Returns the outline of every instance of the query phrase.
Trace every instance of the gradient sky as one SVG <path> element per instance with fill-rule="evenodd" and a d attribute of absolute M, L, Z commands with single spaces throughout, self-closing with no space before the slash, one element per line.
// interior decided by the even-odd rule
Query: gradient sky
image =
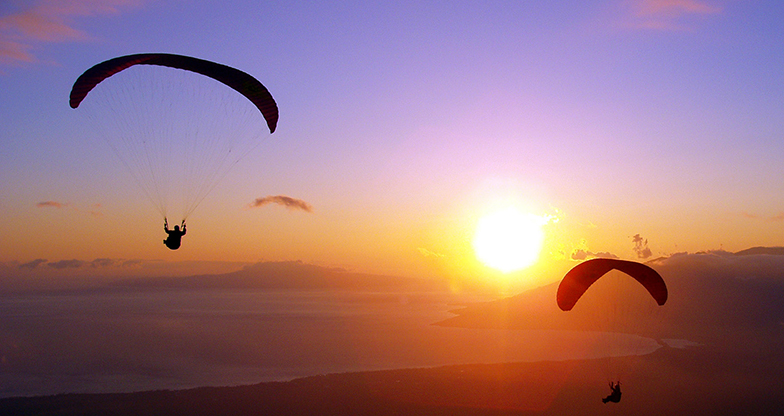
<path fill-rule="evenodd" d="M 0 261 L 134 259 L 246 261 L 293 260 L 383 274 L 476 276 L 494 274 L 474 260 L 470 242 L 477 220 L 488 211 L 509 205 L 554 219 L 546 227 L 547 241 L 538 265 L 511 278 L 530 279 L 558 258 L 605 252 L 633 260 L 646 241 L 651 256 L 719 249 L 734 251 L 760 245 L 784 246 L 784 116 L 784 4 L 778 1 L 699 0 L 416 2 L 314 2 L 85 0 L 9 1 L 0 7 Z M 195 56 L 237 67 L 257 77 L 271 91 L 281 109 L 278 130 L 237 166 L 189 219 L 189 232 L 182 249 L 174 253 L 163 248 L 160 217 L 107 147 L 85 137 L 83 121 L 67 103 L 73 81 L 90 66 L 115 56 L 143 52 L 167 52 Z M 255 200 L 271 195 L 285 195 L 308 203 L 313 211 L 289 210 L 275 203 L 248 208 Z"/>

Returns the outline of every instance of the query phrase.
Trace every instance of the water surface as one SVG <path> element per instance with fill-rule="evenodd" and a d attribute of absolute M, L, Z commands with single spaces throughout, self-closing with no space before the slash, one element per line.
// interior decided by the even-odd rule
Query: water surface
<path fill-rule="evenodd" d="M 277 292 L 260 291 L 147 291 L 135 292 L 92 293 L 25 296 L 11 295 L 0 298 L 0 397 L 78 392 L 115 392 L 247 384 L 327 373 L 461 364 L 593 358 L 601 353 L 595 347 L 578 353 L 563 346 L 597 341 L 591 334 L 559 331 L 528 331 L 452 328 L 432 324 L 452 316 L 448 311 L 477 298 L 444 293 Z M 657 348 L 650 343 L 643 353 Z"/>

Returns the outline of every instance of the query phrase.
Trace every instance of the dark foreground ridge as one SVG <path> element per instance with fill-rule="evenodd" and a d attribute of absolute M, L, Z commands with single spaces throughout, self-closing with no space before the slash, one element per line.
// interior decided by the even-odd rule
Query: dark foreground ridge
<path fill-rule="evenodd" d="M 0 415 L 232 415 L 409 415 L 607 415 L 607 408 L 600 400 L 606 393 L 606 386 L 600 374 L 601 360 L 578 361 L 469 365 L 314 376 L 286 382 L 275 382 L 233 387 L 208 387 L 177 391 L 158 391 L 116 394 L 71 394 L 40 397 L 0 399 Z M 637 368 L 624 385 L 624 400 L 614 406 L 623 413 L 642 415 L 678 415 L 709 414 L 713 415 L 770 414 L 784 405 L 783 361 L 780 355 L 761 360 L 764 355 L 739 353 L 730 348 L 703 346 L 684 349 L 665 348 L 643 358 L 634 359 Z"/>

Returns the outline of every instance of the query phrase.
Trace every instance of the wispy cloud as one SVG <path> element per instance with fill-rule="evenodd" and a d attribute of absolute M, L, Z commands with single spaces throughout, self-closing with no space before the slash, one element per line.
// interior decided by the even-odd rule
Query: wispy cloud
<path fill-rule="evenodd" d="M 87 33 L 77 28 L 74 22 L 76 17 L 80 17 L 111 14 L 117 14 L 123 9 L 138 5 L 142 0 L 39 0 L 18 8 L 15 12 L 0 17 L 0 62 L 37 62 L 36 58 L 31 51 L 36 46 L 42 43 L 83 41 L 91 38 Z"/>
<path fill-rule="evenodd" d="M 101 204 L 95 204 L 91 205 L 87 211 L 85 211 L 67 202 L 63 202 L 51 200 L 46 201 L 42 201 L 35 204 L 37 208 L 45 208 L 66 209 L 70 211 L 81 212 L 86 213 L 94 217 L 99 217 L 104 216 L 100 209 L 102 208 Z"/>
<path fill-rule="evenodd" d="M 712 14 L 720 12 L 723 9 L 719 6 L 713 5 L 704 0 L 639 0 L 638 3 L 640 14 L 649 15 L 662 15 L 675 17 L 686 14 Z"/>
<path fill-rule="evenodd" d="M 283 195 L 278 195 L 274 196 L 267 196 L 255 199 L 252 203 L 247 206 L 250 208 L 255 208 L 270 204 L 276 204 L 281 205 L 290 210 L 301 210 L 309 213 L 313 212 L 312 206 L 308 203 L 302 200 Z"/>
<path fill-rule="evenodd" d="M 443 254 L 439 253 L 423 248 L 419 247 L 421 248 L 417 248 L 417 251 L 422 255 L 426 257 L 442 258 L 447 257 Z"/>
<path fill-rule="evenodd" d="M 784 212 L 779 213 L 775 215 L 766 217 L 746 212 L 742 213 L 742 215 L 747 218 L 755 220 L 759 220 L 769 222 L 777 222 L 784 221 Z"/>
<path fill-rule="evenodd" d="M 63 208 L 68 206 L 68 203 L 64 203 L 50 200 L 51 201 L 43 201 L 36 204 L 36 207 L 41 208 Z"/>
<path fill-rule="evenodd" d="M 724 9 L 714 1 L 702 0 L 632 0 L 625 3 L 626 7 L 625 26 L 635 29 L 641 29 L 661 31 L 681 31 L 690 29 L 689 19 L 702 16 L 720 14 Z"/>
<path fill-rule="evenodd" d="M 87 261 L 75 259 L 60 260 L 48 262 L 48 259 L 39 258 L 28 262 L 19 264 L 17 268 L 32 270 L 36 269 L 40 266 L 45 265 L 51 268 L 59 270 L 68 269 L 93 268 L 94 269 L 99 268 L 103 269 L 108 268 L 135 268 L 141 266 L 144 261 L 137 259 L 129 259 L 97 258 L 91 261 Z"/>

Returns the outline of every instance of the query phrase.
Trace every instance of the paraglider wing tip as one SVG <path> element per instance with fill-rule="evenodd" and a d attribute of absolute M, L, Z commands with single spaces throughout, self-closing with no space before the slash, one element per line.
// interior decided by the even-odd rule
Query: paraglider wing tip
<path fill-rule="evenodd" d="M 90 86 L 89 85 L 85 86 L 84 75 L 82 75 L 74 84 L 70 93 L 69 98 L 69 103 L 70 107 L 74 109 L 78 108 L 82 101 L 83 101 L 87 94 L 94 85 Z"/>
<path fill-rule="evenodd" d="M 668 298 L 668 292 L 663 292 L 665 293 L 658 298 L 660 299 L 657 299 L 657 304 L 660 306 L 662 306 L 667 302 Z"/>
<path fill-rule="evenodd" d="M 267 98 L 265 103 L 261 104 L 257 104 L 257 106 L 261 112 L 267 123 L 270 133 L 271 134 L 275 132 L 279 118 L 279 112 L 277 105 L 274 101 L 274 99 L 264 87 L 259 84 L 260 88 L 263 88 L 264 94 Z"/>
<path fill-rule="evenodd" d="M 571 310 L 573 306 L 574 305 L 566 305 L 559 303 L 559 307 L 562 311 L 567 312 Z"/>
<path fill-rule="evenodd" d="M 75 92 L 73 89 L 69 97 L 69 104 L 71 108 L 76 109 L 79 105 L 81 101 L 84 97 L 77 97 Z"/>
<path fill-rule="evenodd" d="M 564 283 L 562 282 L 559 286 L 556 302 L 560 310 L 565 311 L 570 311 L 574 305 L 574 303 L 570 303 L 566 298 L 566 293 L 567 289 L 563 287 Z"/>

